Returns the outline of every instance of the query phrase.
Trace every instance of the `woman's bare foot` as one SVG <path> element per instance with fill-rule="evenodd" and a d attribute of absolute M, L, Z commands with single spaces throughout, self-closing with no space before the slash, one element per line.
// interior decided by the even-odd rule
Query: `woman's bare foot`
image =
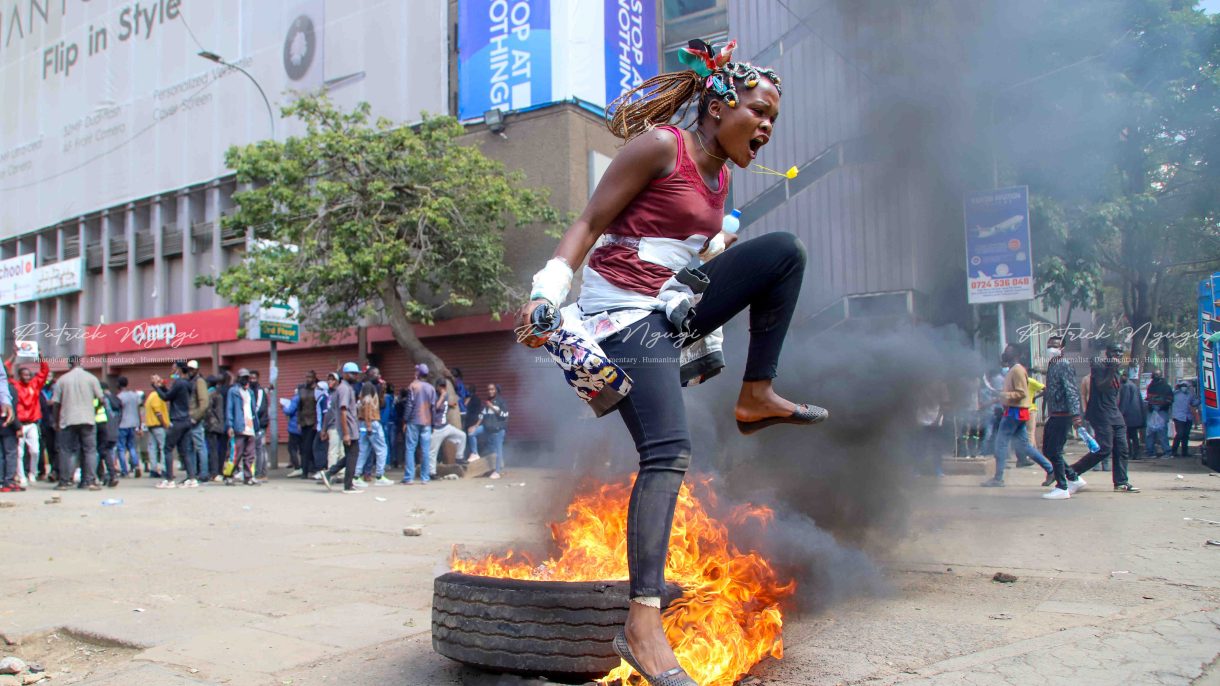
<path fill-rule="evenodd" d="M 751 422 L 773 417 L 786 417 L 792 414 L 797 408 L 796 404 L 781 397 L 774 391 L 771 380 L 743 382 L 735 408 L 735 416 L 738 421 Z"/>
<path fill-rule="evenodd" d="M 629 609 L 629 613 L 625 628 L 628 645 L 637 662 L 648 672 L 646 676 L 654 676 L 665 672 L 679 665 L 664 633 L 659 609 L 632 602 Z"/>

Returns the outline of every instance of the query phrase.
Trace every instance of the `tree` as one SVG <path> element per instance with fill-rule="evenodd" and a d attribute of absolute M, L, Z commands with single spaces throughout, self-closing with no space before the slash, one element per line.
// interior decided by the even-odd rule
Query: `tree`
<path fill-rule="evenodd" d="M 1054 308 L 1067 307 L 1059 326 L 1070 324 L 1074 309 L 1095 310 L 1104 303 L 1102 269 L 1095 261 L 1081 256 L 1084 251 L 1077 238 L 1070 235 L 1066 214 L 1060 205 L 1047 197 L 1033 197 L 1031 201 L 1031 219 L 1035 245 L 1039 246 L 1042 256 L 1035 269 L 1035 282 L 1038 287 L 1038 296 L 1048 306 Z"/>
<path fill-rule="evenodd" d="M 370 124 L 370 106 L 364 102 L 350 112 L 339 112 L 325 96 L 306 96 L 284 109 L 284 114 L 304 121 L 306 134 L 281 142 L 267 141 L 228 149 L 225 163 L 236 172 L 238 182 L 252 187 L 236 194 L 237 212 L 224 219 L 226 226 L 252 229 L 255 238 L 270 241 L 216 278 L 200 279 L 237 304 L 297 297 L 303 322 L 324 337 L 379 315 L 389 324 L 397 342 L 417 360 L 446 375 L 447 367 L 417 336 L 414 325 L 432 323 L 443 307 L 485 304 L 495 317 L 520 298 L 503 260 L 505 235 L 528 223 L 554 224 L 559 220 L 544 191 L 525 188 L 520 173 L 511 173 L 473 147 L 457 143 L 464 129 L 453 117 L 428 117 L 415 127 L 400 126 L 381 118 Z"/>
<path fill-rule="evenodd" d="M 1104 268 L 1106 282 L 1115 285 L 1124 320 L 1137 334 L 1168 324 L 1163 308 L 1198 275 L 1220 266 L 1220 21 L 1197 10 L 1192 0 L 1086 0 L 1072 3 L 1050 2 L 1017 3 L 1022 19 L 1046 30 L 1021 36 L 1032 63 L 1048 70 L 1005 98 L 1008 155 L 1019 177 L 1030 181 L 1031 193 L 1053 198 L 1064 207 L 1068 239 L 1060 253 L 1044 254 L 1039 271 L 1050 277 L 1049 294 L 1067 297 L 1080 285 L 1099 293 L 1090 277 L 1080 284 L 1071 281 L 1080 274 Z M 1133 360 L 1145 358 L 1150 337 L 1138 334 L 1130 340 Z M 1056 273 L 1068 281 L 1056 283 Z"/>

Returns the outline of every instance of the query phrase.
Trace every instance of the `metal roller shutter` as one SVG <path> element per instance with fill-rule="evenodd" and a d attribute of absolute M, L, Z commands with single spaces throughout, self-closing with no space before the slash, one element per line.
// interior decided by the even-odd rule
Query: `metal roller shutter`
<path fill-rule="evenodd" d="M 442 358 L 450 369 L 457 367 L 461 369 L 467 386 L 473 384 L 481 397 L 485 397 L 484 387 L 489 383 L 498 383 L 509 404 L 511 415 L 508 438 L 515 440 L 540 440 L 544 429 L 541 419 L 534 411 L 536 406 L 528 402 L 528 379 L 522 378 L 523 364 L 514 364 L 513 359 L 527 349 L 518 345 L 511 331 L 480 334 L 427 338 L 425 342 L 432 351 Z M 376 362 L 384 377 L 397 388 L 401 388 L 414 378 L 414 361 L 406 351 L 393 343 L 376 344 L 373 351 Z"/>

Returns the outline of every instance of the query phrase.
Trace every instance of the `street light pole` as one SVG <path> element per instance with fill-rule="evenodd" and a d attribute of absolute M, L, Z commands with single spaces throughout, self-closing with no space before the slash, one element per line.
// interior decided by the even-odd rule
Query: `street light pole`
<path fill-rule="evenodd" d="M 205 59 L 238 71 L 247 77 L 255 86 L 263 100 L 266 107 L 271 129 L 271 136 L 274 141 L 276 135 L 275 118 L 272 106 L 264 90 L 256 79 L 247 71 L 243 68 L 235 64 L 227 62 L 218 54 L 205 50 L 201 50 L 197 54 Z"/>
<path fill-rule="evenodd" d="M 270 433 L 270 468 L 278 468 L 278 415 L 280 411 L 278 400 L 278 354 L 277 341 L 271 340 L 270 345 L 268 379 L 270 384 L 269 395 L 270 406 L 269 411 L 270 425 L 268 429 Z M 205 59 L 238 71 L 247 77 L 256 88 L 263 100 L 267 111 L 271 132 L 271 139 L 275 141 L 276 135 L 275 116 L 270 101 L 260 83 L 247 71 L 238 65 L 227 62 L 218 54 L 205 50 L 200 50 L 197 54 Z"/>

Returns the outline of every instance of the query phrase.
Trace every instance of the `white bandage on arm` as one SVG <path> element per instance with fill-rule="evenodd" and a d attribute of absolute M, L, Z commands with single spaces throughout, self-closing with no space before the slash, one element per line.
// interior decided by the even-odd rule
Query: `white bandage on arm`
<path fill-rule="evenodd" d="M 568 294 L 574 274 L 573 270 L 562 257 L 554 257 L 546 263 L 543 269 L 536 273 L 533 278 L 530 300 L 545 299 L 557 307 L 562 305 Z"/>
<path fill-rule="evenodd" d="M 709 240 L 709 245 L 697 256 L 705 262 L 717 256 L 725 250 L 725 239 L 726 233 L 720 232 Z"/>
<path fill-rule="evenodd" d="M 631 602 L 649 607 L 659 609 L 661 608 L 661 598 L 653 596 L 640 596 L 631 598 Z"/>

